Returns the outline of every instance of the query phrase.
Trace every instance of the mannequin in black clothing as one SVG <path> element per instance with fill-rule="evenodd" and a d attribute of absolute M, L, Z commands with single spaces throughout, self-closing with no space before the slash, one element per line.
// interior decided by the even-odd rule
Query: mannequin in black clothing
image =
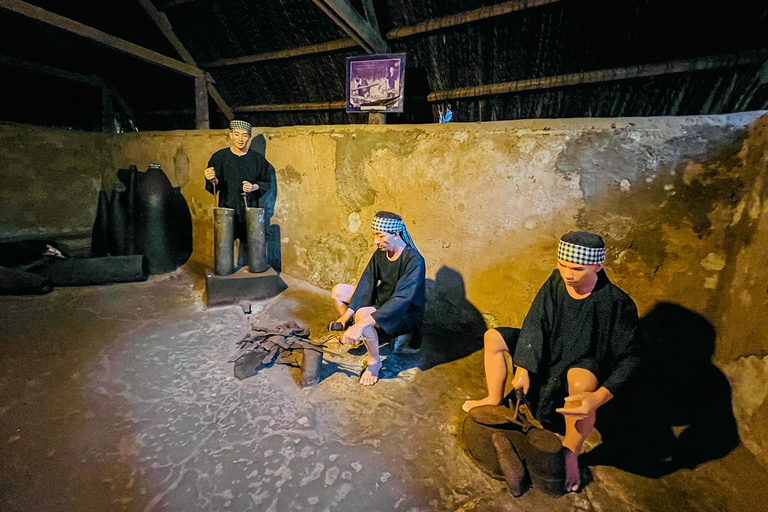
<path fill-rule="evenodd" d="M 235 211 L 235 241 L 240 244 L 239 260 L 243 260 L 242 252 L 247 243 L 245 220 L 245 202 L 250 207 L 258 206 L 258 198 L 268 190 L 270 181 L 266 159 L 260 153 L 249 151 L 248 142 L 251 137 L 251 125 L 245 121 L 233 120 L 230 124 L 230 147 L 221 149 L 212 155 L 204 172 L 206 180 L 206 190 L 211 193 L 218 193 L 218 207 L 230 208 Z"/>
<path fill-rule="evenodd" d="M 605 257 L 605 246 L 601 236 L 586 232 L 571 232 L 562 236 L 558 249 L 557 268 L 539 290 L 520 331 L 509 328 L 490 329 L 485 334 L 484 360 L 488 395 L 483 399 L 466 401 L 462 407 L 466 411 L 481 405 L 497 405 L 502 401 L 507 374 L 505 353 L 511 354 L 515 370 L 512 379 L 513 389 L 521 389 L 529 397 L 535 417 L 547 428 L 565 434 L 562 442 L 566 465 L 566 492 L 577 491 L 580 485 L 578 458 L 585 440 L 594 427 L 597 410 L 623 388 L 633 375 L 640 362 L 636 333 L 638 321 L 636 306 L 629 296 L 609 281 L 602 267 Z"/>
<path fill-rule="evenodd" d="M 341 316 L 337 321 L 344 326 L 354 318 L 354 324 L 343 334 L 342 343 L 353 344 L 363 340 L 368 351 L 367 366 L 359 382 L 363 385 L 372 385 L 377 382 L 382 363 L 379 354 L 379 329 L 392 337 L 411 332 L 421 324 L 425 308 L 425 266 L 423 258 L 416 248 L 400 216 L 389 212 L 378 212 L 373 220 L 372 229 L 377 250 L 371 258 L 356 288 L 348 284 L 338 284 L 331 290 L 334 303 Z"/>

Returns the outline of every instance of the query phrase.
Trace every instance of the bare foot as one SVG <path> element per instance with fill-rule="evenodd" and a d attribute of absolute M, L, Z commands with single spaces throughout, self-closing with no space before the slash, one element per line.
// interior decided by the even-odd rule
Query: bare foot
<path fill-rule="evenodd" d="M 375 384 L 378 380 L 378 375 L 380 370 L 382 366 L 382 362 L 381 361 L 372 364 L 370 363 L 368 364 L 359 381 L 360 385 L 370 386 Z"/>
<path fill-rule="evenodd" d="M 495 400 L 489 397 L 487 397 L 480 400 L 468 400 L 463 403 L 462 408 L 465 412 L 469 412 L 469 410 L 473 408 L 478 406 L 489 405 L 499 405 L 500 401 L 499 400 Z"/>
<path fill-rule="evenodd" d="M 577 454 L 569 449 L 564 447 L 565 469 L 565 493 L 576 492 L 580 489 L 580 476 L 578 460 L 578 454 Z"/>

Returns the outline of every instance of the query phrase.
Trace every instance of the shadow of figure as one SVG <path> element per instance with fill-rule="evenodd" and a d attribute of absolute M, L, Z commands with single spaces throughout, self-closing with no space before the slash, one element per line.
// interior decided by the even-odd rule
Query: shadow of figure
<path fill-rule="evenodd" d="M 467 298 L 463 277 L 459 272 L 449 267 L 443 266 L 437 272 L 434 280 L 426 279 L 426 309 L 423 328 L 423 338 L 424 356 L 420 368 L 423 370 L 468 356 L 483 347 L 483 335 L 487 327 L 481 314 Z"/>
<path fill-rule="evenodd" d="M 265 209 L 265 219 L 267 262 L 276 272 L 281 273 L 281 235 L 280 226 L 271 224 L 277 197 L 278 188 L 276 176 L 276 171 L 273 165 L 267 161 L 270 178 L 270 188 L 259 200 L 259 206 Z M 263 134 L 258 134 L 253 139 L 249 149 L 258 153 L 265 157 L 266 149 L 266 139 Z"/>
<path fill-rule="evenodd" d="M 643 350 L 643 362 L 631 386 L 602 408 L 598 414 L 596 426 L 604 442 L 581 458 L 586 465 L 612 465 L 630 472 L 657 478 L 682 468 L 692 468 L 704 462 L 722 457 L 732 451 L 740 441 L 732 408 L 731 389 L 726 377 L 712 362 L 717 334 L 712 324 L 702 316 L 677 304 L 664 302 L 656 304 L 640 321 Z"/>
<path fill-rule="evenodd" d="M 416 354 L 406 354 L 393 352 L 393 341 L 384 336 L 380 339 L 380 352 L 386 359 L 379 375 L 380 379 L 389 379 L 394 378 L 403 371 L 416 367 L 424 370 L 465 357 L 483 347 L 483 335 L 486 329 L 485 321 L 479 311 L 467 300 L 463 279 L 460 273 L 453 269 L 444 266 L 438 270 L 434 280 L 425 279 L 426 307 L 423 323 L 409 347 L 421 349 Z M 363 345 L 348 350 L 351 355 L 361 356 L 367 352 Z"/>
<path fill-rule="evenodd" d="M 425 279 L 426 299 L 425 314 L 421 331 L 421 348 L 418 360 L 412 366 L 417 366 L 422 370 L 463 358 L 483 347 L 483 335 L 486 329 L 486 324 L 481 314 L 467 299 L 463 277 L 459 272 L 449 267 L 443 266 L 437 272 L 434 279 Z"/>

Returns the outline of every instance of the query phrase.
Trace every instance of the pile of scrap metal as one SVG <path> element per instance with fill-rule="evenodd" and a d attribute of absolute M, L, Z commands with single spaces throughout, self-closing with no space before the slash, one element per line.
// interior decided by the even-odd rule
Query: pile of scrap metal
<path fill-rule="evenodd" d="M 300 384 L 303 389 L 316 385 L 320 378 L 319 374 L 323 356 L 323 346 L 311 342 L 309 330 L 303 328 L 291 321 L 279 325 L 273 328 L 254 326 L 237 344 L 237 348 L 227 361 L 234 364 L 234 375 L 237 379 L 241 380 L 254 375 L 261 369 L 277 363 L 301 368 Z"/>

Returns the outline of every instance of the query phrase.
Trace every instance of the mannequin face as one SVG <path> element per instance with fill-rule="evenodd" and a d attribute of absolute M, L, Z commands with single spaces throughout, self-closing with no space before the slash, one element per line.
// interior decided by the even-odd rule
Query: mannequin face
<path fill-rule="evenodd" d="M 562 279 L 568 287 L 575 288 L 579 288 L 594 283 L 596 279 L 596 275 L 602 268 L 603 264 L 589 265 L 583 265 L 570 262 L 561 259 L 557 259 L 557 267 Z"/>
<path fill-rule="evenodd" d="M 377 231 L 373 231 L 374 238 L 374 242 L 379 250 L 387 252 L 392 252 L 396 251 L 399 247 L 399 241 L 401 240 L 398 234 L 394 233 L 389 233 Z"/>
<path fill-rule="evenodd" d="M 247 131 L 239 129 L 235 129 L 230 132 L 229 136 L 235 148 L 241 151 L 245 150 L 247 143 L 250 138 L 250 136 Z"/>

